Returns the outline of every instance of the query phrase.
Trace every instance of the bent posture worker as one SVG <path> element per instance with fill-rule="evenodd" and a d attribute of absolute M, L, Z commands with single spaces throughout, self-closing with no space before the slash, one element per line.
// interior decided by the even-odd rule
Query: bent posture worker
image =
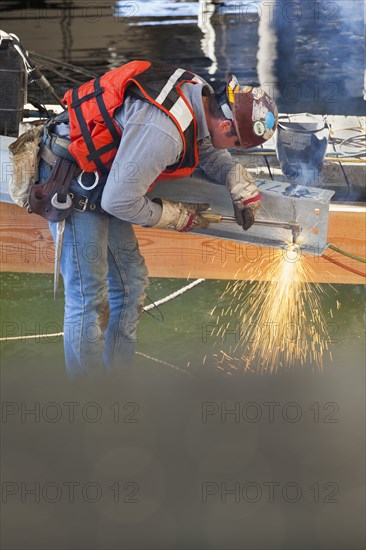
<path fill-rule="evenodd" d="M 278 115 L 274 101 L 259 87 L 241 86 L 233 75 L 220 93 L 215 94 L 210 85 L 197 75 L 184 69 L 156 66 L 146 61 L 134 61 L 69 91 L 64 96 L 68 109 L 48 128 L 44 143 L 56 154 L 65 155 L 65 148 L 59 145 L 69 139 L 67 155 L 83 170 L 71 183 L 74 208 L 65 225 L 61 267 L 65 288 L 65 307 L 64 334 L 67 371 L 71 375 L 123 368 L 133 360 L 138 322 L 142 309 L 148 279 L 144 260 L 140 253 L 132 225 L 182 231 L 207 227 L 209 222 L 200 214 L 209 206 L 148 198 L 146 194 L 156 180 L 189 176 L 197 166 L 226 185 L 231 196 L 236 220 L 246 231 L 251 225 L 262 198 L 252 177 L 240 164 L 234 161 L 227 149 L 236 147 L 247 149 L 261 144 L 272 136 L 276 128 Z M 44 159 L 40 161 L 40 181 L 47 179 L 51 168 Z M 56 240 L 57 223 L 51 223 L 51 232 Z"/>

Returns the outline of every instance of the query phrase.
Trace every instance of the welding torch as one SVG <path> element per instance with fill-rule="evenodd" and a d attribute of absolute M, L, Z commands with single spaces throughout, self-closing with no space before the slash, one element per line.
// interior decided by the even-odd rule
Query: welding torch
<path fill-rule="evenodd" d="M 286 222 L 279 221 L 261 220 L 255 220 L 254 225 L 277 228 L 282 228 L 286 229 L 291 230 L 292 236 L 293 244 L 296 244 L 297 239 L 300 234 L 300 227 L 299 223 L 294 221 Z M 201 212 L 200 215 L 204 217 L 204 218 L 211 223 L 219 223 L 224 222 L 237 223 L 235 217 L 231 216 L 227 216 L 216 213 L 210 212 Z"/>

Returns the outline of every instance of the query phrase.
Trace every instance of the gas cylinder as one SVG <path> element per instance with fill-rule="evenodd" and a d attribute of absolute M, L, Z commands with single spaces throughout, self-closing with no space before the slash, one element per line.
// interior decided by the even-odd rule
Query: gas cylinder
<path fill-rule="evenodd" d="M 12 36 L 0 30 L 0 135 L 18 137 L 19 125 L 23 117 L 23 111 L 27 96 L 27 74 L 23 59 L 14 46 Z"/>

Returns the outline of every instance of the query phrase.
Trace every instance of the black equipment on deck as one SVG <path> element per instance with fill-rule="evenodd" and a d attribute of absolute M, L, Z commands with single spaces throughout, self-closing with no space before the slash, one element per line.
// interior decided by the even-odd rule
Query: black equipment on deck
<path fill-rule="evenodd" d="M 23 117 L 23 110 L 27 95 L 27 71 L 23 60 L 14 46 L 13 37 L 0 30 L 0 135 L 18 137 L 19 125 Z"/>

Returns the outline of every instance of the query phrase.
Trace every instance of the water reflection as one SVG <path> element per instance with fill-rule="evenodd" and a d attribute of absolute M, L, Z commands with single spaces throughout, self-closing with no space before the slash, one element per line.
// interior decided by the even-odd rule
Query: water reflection
<path fill-rule="evenodd" d="M 173 0 L 169 1 L 161 0 L 136 0 L 126 1 L 120 0 L 115 3 L 115 9 L 114 13 L 118 17 L 141 18 L 145 18 L 147 21 L 141 21 L 140 25 L 147 24 L 163 24 L 164 20 L 170 18 L 183 24 L 186 22 L 185 17 L 200 17 L 200 14 L 210 13 L 214 12 L 221 16 L 232 15 L 241 17 L 249 13 L 259 14 L 261 0 L 243 0 L 239 2 L 236 0 L 195 0 L 187 1 Z M 134 24 L 132 20 L 129 24 Z"/>
<path fill-rule="evenodd" d="M 305 111 L 316 113 L 364 114 L 363 93 L 363 61 L 364 55 L 363 20 L 363 4 L 355 0 L 326 2 L 288 2 L 288 0 L 277 0 L 272 6 L 272 10 L 263 11 L 258 26 L 259 41 L 258 50 L 258 75 L 261 82 L 271 88 L 281 110 L 299 112 L 298 107 Z"/>
<path fill-rule="evenodd" d="M 212 64 L 208 69 L 208 74 L 213 75 L 217 72 L 218 68 L 217 59 L 215 53 L 215 45 L 216 37 L 215 30 L 211 22 L 211 18 L 215 12 L 215 4 L 206 0 L 200 0 L 199 4 L 198 21 L 198 25 L 203 34 L 203 38 L 201 40 L 201 48 L 204 55 L 211 60 Z"/>
<path fill-rule="evenodd" d="M 364 115 L 363 89 L 364 55 L 363 3 L 358 0 L 307 1 L 271 0 L 191 0 L 120 0 L 116 2 L 104 0 L 83 4 L 74 0 L 51 2 L 44 1 L 27 3 L 7 0 L 1 4 L 2 26 L 6 31 L 18 34 L 28 49 L 83 66 L 91 71 L 100 73 L 136 58 L 186 67 L 200 74 L 211 82 L 224 80 L 231 72 L 244 82 L 261 81 L 275 97 L 281 111 Z M 54 84 L 62 86 L 61 80 L 53 79 Z"/>
<path fill-rule="evenodd" d="M 305 2 L 284 0 L 242 2 L 213 0 L 163 2 L 159 0 L 149 2 L 141 0 L 137 2 L 117 2 L 115 11 L 116 17 L 129 16 L 129 25 L 149 26 L 174 25 L 180 27 L 193 23 L 192 16 L 196 16 L 197 24 L 203 35 L 200 42 L 202 53 L 209 63 L 205 65 L 205 71 L 212 79 L 226 77 L 231 71 L 247 80 L 252 78 L 247 68 L 252 58 L 246 49 L 257 50 L 256 73 L 253 77 L 267 87 L 269 92 L 276 97 L 281 110 L 294 112 L 307 111 L 318 113 L 363 114 L 363 56 L 364 52 L 363 35 L 363 7 L 360 1 Z M 253 25 L 257 26 L 256 33 L 251 32 Z"/>

